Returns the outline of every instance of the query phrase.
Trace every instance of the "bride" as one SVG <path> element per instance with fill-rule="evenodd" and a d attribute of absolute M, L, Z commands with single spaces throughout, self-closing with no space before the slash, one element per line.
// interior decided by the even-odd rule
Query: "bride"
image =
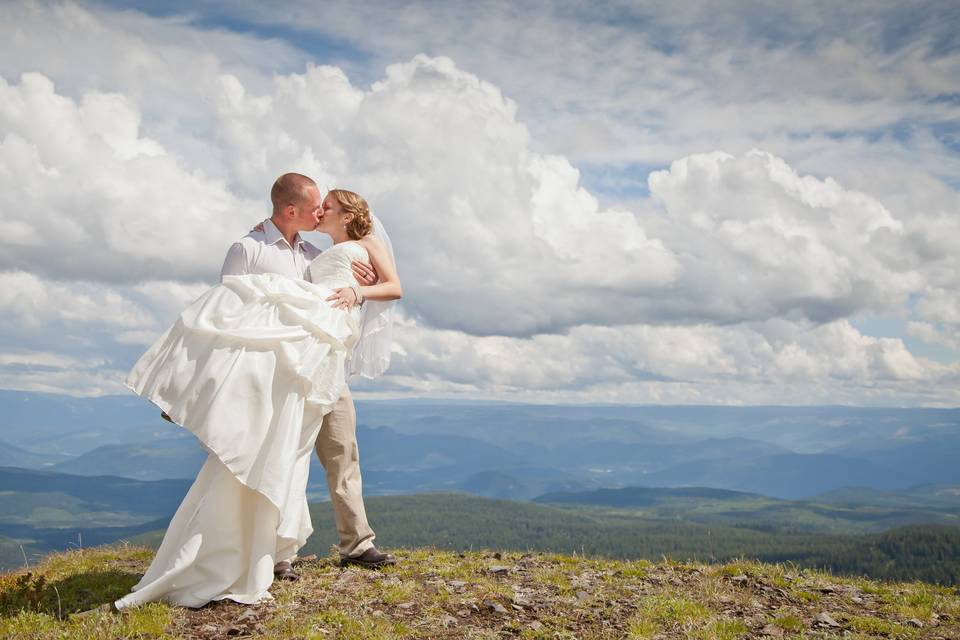
<path fill-rule="evenodd" d="M 273 580 L 275 560 L 291 559 L 313 531 L 305 493 L 311 454 L 323 418 L 340 396 L 348 372 L 375 378 L 387 368 L 390 352 L 391 302 L 402 295 L 388 236 L 361 196 L 335 188 L 326 195 L 316 229 L 331 236 L 334 245 L 310 263 L 306 281 L 275 274 L 229 276 L 195 300 L 137 362 L 125 382 L 132 390 L 155 403 L 171 420 L 193 432 L 210 455 L 174 516 L 150 567 L 131 593 L 114 602 L 117 610 L 157 600 L 193 607 L 224 598 L 247 604 L 271 597 L 268 590 Z M 360 287 L 350 266 L 354 260 L 371 263 L 379 276 L 379 283 Z"/>

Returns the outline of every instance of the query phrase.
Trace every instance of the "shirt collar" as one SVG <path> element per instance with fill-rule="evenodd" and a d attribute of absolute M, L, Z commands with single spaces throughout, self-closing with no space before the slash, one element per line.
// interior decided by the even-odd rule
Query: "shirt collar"
<path fill-rule="evenodd" d="M 286 241 L 283 235 L 272 220 L 268 218 L 263 224 L 264 228 L 265 240 L 267 244 L 275 244 L 280 241 Z M 299 248 L 304 242 L 299 233 L 295 237 L 294 248 Z"/>

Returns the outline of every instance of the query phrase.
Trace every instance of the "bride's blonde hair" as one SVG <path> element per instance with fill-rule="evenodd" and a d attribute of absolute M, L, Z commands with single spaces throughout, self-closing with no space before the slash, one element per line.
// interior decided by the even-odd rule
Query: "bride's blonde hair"
<path fill-rule="evenodd" d="M 369 234 L 373 226 L 369 207 L 365 199 L 355 192 L 336 188 L 329 191 L 341 206 L 344 211 L 353 214 L 353 218 L 346 228 L 348 236 L 354 240 L 358 240 Z"/>

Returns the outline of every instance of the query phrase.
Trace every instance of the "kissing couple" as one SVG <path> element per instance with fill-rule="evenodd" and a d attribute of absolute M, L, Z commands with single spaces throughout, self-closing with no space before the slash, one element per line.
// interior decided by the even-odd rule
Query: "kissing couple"
<path fill-rule="evenodd" d="M 325 470 L 339 536 L 341 563 L 374 568 L 396 562 L 394 557 L 376 549 L 363 505 L 355 409 L 346 379 L 354 374 L 374 379 L 389 367 L 394 302 L 402 293 L 389 237 L 362 197 L 350 191 L 333 189 L 322 198 L 316 183 L 307 176 L 290 172 L 279 177 L 271 188 L 272 216 L 228 249 L 219 283 L 191 303 L 135 364 L 125 382 L 130 389 L 159 406 L 164 417 L 194 433 L 209 455 L 172 519 L 150 567 L 131 593 L 113 603 L 118 610 L 156 600 L 195 608 L 223 598 L 247 604 L 271 598 L 268 590 L 275 577 L 296 579 L 291 562 L 313 531 L 306 495 L 311 452 L 315 449 Z M 300 237 L 301 232 L 314 230 L 330 235 L 334 245 L 323 252 Z"/>

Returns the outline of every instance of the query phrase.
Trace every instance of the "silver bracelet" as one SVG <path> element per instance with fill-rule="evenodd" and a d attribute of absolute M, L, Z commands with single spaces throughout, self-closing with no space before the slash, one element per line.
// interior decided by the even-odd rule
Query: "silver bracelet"
<path fill-rule="evenodd" d="M 355 294 L 356 298 L 356 303 L 358 306 L 363 304 L 364 299 L 359 289 L 359 285 L 352 285 L 351 288 Z"/>

